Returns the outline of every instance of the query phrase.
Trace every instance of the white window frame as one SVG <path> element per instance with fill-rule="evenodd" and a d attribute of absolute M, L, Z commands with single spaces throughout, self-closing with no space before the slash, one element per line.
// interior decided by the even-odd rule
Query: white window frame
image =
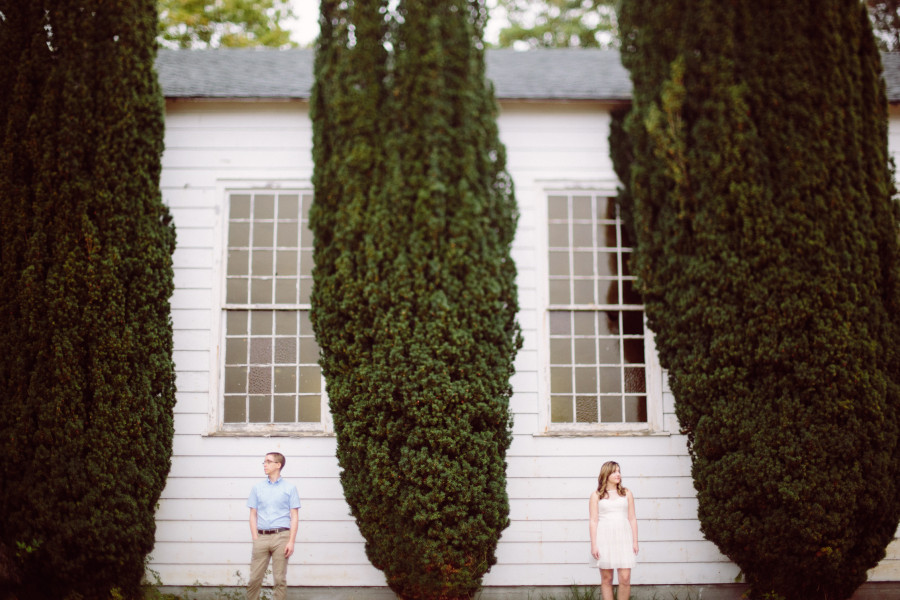
<path fill-rule="evenodd" d="M 580 193 L 606 196 L 613 199 L 617 194 L 617 183 L 613 181 L 594 182 L 580 181 L 566 181 L 549 184 L 539 188 L 536 206 L 537 242 L 538 312 L 538 351 L 539 371 L 538 386 L 539 408 L 539 436 L 608 436 L 668 434 L 664 425 L 663 376 L 655 346 L 653 334 L 646 325 L 646 314 L 644 318 L 644 358 L 646 385 L 647 421 L 638 423 L 552 423 L 551 415 L 550 315 L 552 311 L 549 299 L 549 234 L 548 199 L 554 195 L 571 195 Z"/>
<path fill-rule="evenodd" d="M 216 342 L 211 354 L 209 430 L 211 435 L 258 437 L 291 436 L 321 436 L 334 437 L 333 421 L 329 410 L 324 375 L 321 379 L 321 421 L 313 423 L 224 423 L 226 314 L 230 310 L 286 310 L 309 311 L 310 304 L 273 305 L 269 304 L 249 304 L 233 305 L 226 303 L 228 236 L 228 228 L 231 200 L 231 196 L 237 194 L 313 194 L 313 189 L 309 181 L 245 181 L 221 182 L 217 190 L 217 197 L 223 199 L 214 237 L 218 244 L 215 253 L 214 271 L 216 275 L 213 303 L 215 309 L 211 329 L 211 338 Z"/>

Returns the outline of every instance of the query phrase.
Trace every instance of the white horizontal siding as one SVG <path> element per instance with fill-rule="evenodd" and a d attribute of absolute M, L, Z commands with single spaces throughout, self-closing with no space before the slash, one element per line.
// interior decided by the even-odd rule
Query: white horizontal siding
<path fill-rule="evenodd" d="M 217 378 L 222 238 L 221 224 L 225 189 L 250 182 L 256 187 L 308 187 L 312 171 L 310 122 L 305 102 L 168 102 L 163 178 L 163 196 L 177 223 L 177 249 L 174 257 L 176 290 L 172 300 L 178 396 L 172 470 L 158 510 L 156 544 L 150 566 L 166 585 L 238 585 L 246 578 L 250 551 L 246 498 L 251 486 L 262 477 L 261 457 L 270 450 L 286 454 L 285 477 L 297 484 L 302 501 L 297 553 L 289 568 L 289 583 L 312 586 L 383 586 L 385 577 L 367 563 L 362 539 L 342 495 L 333 437 L 243 437 L 210 435 L 209 418 Z M 596 103 L 503 103 L 498 121 L 520 208 L 519 228 L 512 252 L 517 264 L 524 346 L 515 361 L 513 442 L 508 454 L 508 488 L 512 522 L 500 541 L 496 564 L 483 582 L 495 586 L 597 584 L 600 576 L 589 564 L 587 501 L 602 461 L 615 458 L 622 465 L 625 483 L 635 492 L 642 552 L 632 580 L 637 584 L 732 583 L 739 572 L 700 532 L 686 446 L 674 415 L 674 399 L 663 382 L 662 406 L 665 435 L 646 436 L 574 437 L 541 436 L 541 353 L 539 328 L 543 322 L 539 266 L 543 194 L 559 182 L 614 185 L 615 178 L 608 154 L 608 109 Z M 873 580 L 900 580 L 900 542 L 893 542 L 886 560 L 871 573 Z M 900 110 L 892 109 L 891 145 L 900 154 Z"/>

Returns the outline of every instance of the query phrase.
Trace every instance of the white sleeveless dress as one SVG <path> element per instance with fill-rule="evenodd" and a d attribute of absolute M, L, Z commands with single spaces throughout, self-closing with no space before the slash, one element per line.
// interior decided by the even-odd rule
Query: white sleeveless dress
<path fill-rule="evenodd" d="M 596 564 L 597 568 L 606 569 L 632 568 L 636 563 L 634 551 L 631 526 L 628 520 L 628 501 L 626 496 L 620 496 L 614 492 L 611 496 L 598 501 L 597 545 L 599 552 L 599 559 Z"/>

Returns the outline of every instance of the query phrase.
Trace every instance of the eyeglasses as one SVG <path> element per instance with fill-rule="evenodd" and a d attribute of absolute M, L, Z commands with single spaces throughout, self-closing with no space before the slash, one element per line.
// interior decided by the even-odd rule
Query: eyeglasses
<path fill-rule="evenodd" d="M 265 460 L 264 460 L 262 464 L 264 465 L 267 464 L 280 464 L 279 461 Z"/>

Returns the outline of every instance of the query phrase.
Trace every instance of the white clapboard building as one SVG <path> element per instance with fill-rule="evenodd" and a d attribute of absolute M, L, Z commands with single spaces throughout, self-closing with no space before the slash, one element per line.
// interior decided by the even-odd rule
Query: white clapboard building
<path fill-rule="evenodd" d="M 166 132 L 161 187 L 178 229 L 172 309 L 178 389 L 172 469 L 158 508 L 156 545 L 149 566 L 166 586 L 234 586 L 246 578 L 250 553 L 247 493 L 263 475 L 261 460 L 268 450 L 287 456 L 284 476 L 296 482 L 303 502 L 297 550 L 288 570 L 289 585 L 304 586 L 303 597 L 325 588 L 335 591 L 386 585 L 383 575 L 366 561 L 364 544 L 342 496 L 334 435 L 308 315 L 313 243 L 306 219 L 312 197 L 312 125 L 309 116 L 313 50 L 161 51 L 157 64 L 166 100 Z M 517 356 L 513 386 L 514 438 L 508 454 L 508 489 L 512 514 L 497 551 L 497 563 L 483 580 L 488 590 L 599 583 L 599 572 L 589 566 L 588 500 L 602 462 L 615 458 L 636 498 L 642 552 L 632 578 L 635 585 L 732 585 L 740 571 L 701 535 L 686 446 L 649 331 L 645 330 L 612 198 L 618 186 L 607 147 L 611 109 L 629 102 L 631 84 L 616 52 L 574 49 L 519 52 L 490 49 L 486 58 L 500 108 L 498 121 L 521 215 L 515 244 L 524 346 Z M 900 55 L 885 55 L 893 151 L 900 150 Z M 900 544 L 896 540 L 869 580 L 887 582 L 900 580 Z"/>

